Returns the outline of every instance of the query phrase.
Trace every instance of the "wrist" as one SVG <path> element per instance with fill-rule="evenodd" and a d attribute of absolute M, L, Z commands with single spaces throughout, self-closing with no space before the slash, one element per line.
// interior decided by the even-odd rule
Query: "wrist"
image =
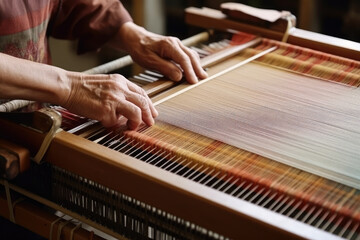
<path fill-rule="evenodd" d="M 63 69 L 59 69 L 63 71 L 58 72 L 58 79 L 57 77 L 60 87 L 61 91 L 57 94 L 58 96 L 58 100 L 59 100 L 58 104 L 66 108 L 70 107 L 71 103 L 73 102 L 72 100 L 76 94 L 79 85 L 81 85 L 82 75 L 82 73 L 63 70 Z"/>
<path fill-rule="evenodd" d="M 147 30 L 140 26 L 139 26 L 134 23 L 130 21 L 125 23 L 119 28 L 119 29 L 116 35 L 114 36 L 110 42 L 110 45 L 114 48 L 128 52 L 131 52 L 133 47 L 132 47 L 134 43 L 139 43 L 143 39 L 146 34 Z"/>

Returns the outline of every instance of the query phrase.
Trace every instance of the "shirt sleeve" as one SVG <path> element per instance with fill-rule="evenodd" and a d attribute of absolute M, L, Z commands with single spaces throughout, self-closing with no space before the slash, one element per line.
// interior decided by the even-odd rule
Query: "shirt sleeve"
<path fill-rule="evenodd" d="M 93 51 L 98 49 L 112 37 L 116 34 L 119 29 L 124 22 L 132 21 L 132 18 L 119 0 L 59 0 L 55 11 L 51 20 L 49 32 L 50 35 L 56 38 L 73 40 L 78 39 L 78 53 L 83 53 L 89 51 Z"/>

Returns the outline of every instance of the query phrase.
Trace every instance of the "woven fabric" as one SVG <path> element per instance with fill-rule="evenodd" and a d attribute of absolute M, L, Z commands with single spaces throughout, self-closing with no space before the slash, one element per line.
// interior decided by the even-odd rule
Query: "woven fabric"
<path fill-rule="evenodd" d="M 299 73 L 318 78 L 337 82 L 352 86 L 359 87 L 360 85 L 360 62 L 330 54 L 290 44 L 264 38 L 262 44 L 253 49 L 246 49 L 242 54 L 242 56 L 247 57 L 254 55 L 272 46 L 277 46 L 278 49 L 260 58 L 256 61 Z"/>
<path fill-rule="evenodd" d="M 209 172 L 214 169 L 218 171 L 228 173 L 228 179 L 234 177 L 244 182 L 256 184 L 262 187 L 294 197 L 307 203 L 323 207 L 360 221 L 360 191 L 356 189 L 322 177 L 312 174 L 245 150 L 224 143 L 184 129 L 167 123 L 158 122 L 154 126 L 138 133 L 132 132 L 126 133 L 129 137 L 179 157 L 185 159 L 187 166 L 197 168 L 201 166 Z M 246 49 L 238 58 L 247 58 L 272 46 L 278 46 L 277 50 L 260 58 L 256 62 L 319 79 L 342 83 L 346 85 L 358 87 L 360 83 L 360 62 L 285 43 L 264 39 L 262 44 L 253 49 Z M 198 108 L 199 113 L 205 113 L 203 123 L 211 123 L 211 116 L 206 115 L 206 109 Z M 180 100 L 172 99 L 171 107 L 181 107 Z M 194 117 L 184 110 L 178 116 L 187 116 L 187 121 Z M 204 96 L 199 96 L 191 99 L 196 103 L 202 100 Z M 164 115 L 164 109 L 159 106 L 161 116 Z M 222 91 L 224 87 L 218 87 L 218 95 Z M 237 106 L 235 99 L 233 104 Z M 188 125 L 193 124 L 190 120 Z"/>
<path fill-rule="evenodd" d="M 154 152 L 161 150 L 186 161 L 185 165 L 198 169 L 201 165 L 209 174 L 215 174 L 218 172 L 226 172 L 229 179 L 241 179 L 241 182 L 257 184 L 262 187 L 296 198 L 305 202 L 326 208 L 357 220 L 360 220 L 360 191 L 358 190 L 318 176 L 300 170 L 244 150 L 223 143 L 163 122 L 157 122 L 156 125 L 139 132 L 129 131 L 125 133 L 126 136 L 138 143 L 144 143 L 144 148 L 151 146 Z"/>

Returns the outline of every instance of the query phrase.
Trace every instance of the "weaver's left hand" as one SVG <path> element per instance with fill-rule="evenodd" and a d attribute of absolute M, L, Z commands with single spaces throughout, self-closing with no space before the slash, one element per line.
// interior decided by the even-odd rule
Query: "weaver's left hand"
<path fill-rule="evenodd" d="M 199 57 L 197 53 L 183 45 L 180 40 L 174 37 L 168 37 L 152 33 L 137 25 L 132 22 L 128 22 L 123 24 L 116 36 L 111 40 L 111 45 L 117 48 L 127 51 L 132 56 L 133 60 L 145 68 L 158 71 L 172 80 L 177 81 L 181 80 L 184 73 L 186 80 L 190 83 L 196 83 L 200 79 L 206 78 L 207 74 L 201 66 Z"/>

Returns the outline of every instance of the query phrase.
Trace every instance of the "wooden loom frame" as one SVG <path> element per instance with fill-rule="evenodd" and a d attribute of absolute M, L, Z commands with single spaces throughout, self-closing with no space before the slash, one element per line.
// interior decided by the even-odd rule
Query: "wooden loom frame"
<path fill-rule="evenodd" d="M 185 20 L 188 24 L 206 29 L 209 28 L 221 30 L 227 30 L 229 29 L 242 31 L 268 38 L 281 41 L 283 37 L 284 33 L 270 29 L 266 29 L 232 20 L 220 11 L 207 8 L 200 8 L 190 7 L 186 9 Z M 360 61 L 360 43 L 355 42 L 308 31 L 294 27 L 290 30 L 287 42 L 296 45 L 344 57 Z"/>
<path fill-rule="evenodd" d="M 63 169 L 94 181 L 105 186 L 182 218 L 218 233 L 234 239 L 248 238 L 299 239 L 338 239 L 332 235 L 315 228 L 233 197 L 201 185 L 138 160 L 75 135 L 61 131 L 54 138 L 43 160 Z M 28 128 L 0 119 L 1 137 L 11 136 L 9 140 L 15 141 L 33 152 L 39 147 L 43 139 L 43 135 Z M 86 169 L 82 166 L 93 166 Z"/>
<path fill-rule="evenodd" d="M 112 189 L 128 195 L 153 206 L 199 225 L 213 231 L 231 238 L 300 239 L 304 238 L 323 239 L 336 239 L 337 237 L 307 225 L 227 195 L 167 172 L 145 163 L 72 134 L 62 131 L 55 136 L 43 160 L 68 171 L 87 178 Z M 279 39 L 282 34 L 242 24 L 225 19 L 220 19 L 210 16 L 206 16 L 190 7 L 187 11 L 186 22 L 205 27 L 212 27 L 221 29 L 228 28 L 260 33 L 264 36 Z M 28 148 L 34 154 L 40 146 L 44 137 L 43 135 L 25 127 L 0 119 L 0 137 L 8 139 Z M 316 46 L 312 48 L 336 54 L 343 51 L 342 56 L 359 56 L 360 48 L 344 48 L 326 43 L 318 42 L 314 39 L 308 39 L 298 45 L 307 47 Z M 303 41 L 295 35 L 290 35 L 289 42 L 295 44 Z M 87 170 L 83 167 L 91 164 L 92 168 Z M 3 210 L 1 214 L 10 214 Z"/>

